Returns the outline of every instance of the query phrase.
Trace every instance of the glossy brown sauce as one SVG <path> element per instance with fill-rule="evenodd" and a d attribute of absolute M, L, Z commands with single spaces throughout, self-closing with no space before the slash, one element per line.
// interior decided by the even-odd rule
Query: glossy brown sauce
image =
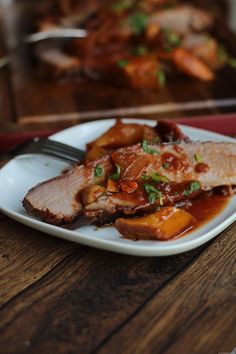
<path fill-rule="evenodd" d="M 168 170 L 173 171 L 177 171 L 185 168 L 185 161 L 182 159 L 178 157 L 171 153 L 163 153 L 161 157 L 162 161 L 162 164 L 166 164 L 168 166 L 167 169 Z"/>
<path fill-rule="evenodd" d="M 230 197 L 215 193 L 209 194 L 211 193 L 203 193 L 197 197 L 189 203 L 189 206 L 183 208 L 195 217 L 197 221 L 195 227 L 194 225 L 194 230 L 198 228 L 211 220 L 216 216 L 225 208 L 228 203 L 230 199 Z"/>
<path fill-rule="evenodd" d="M 195 171 L 198 173 L 207 172 L 209 170 L 209 166 L 207 164 L 203 163 L 198 163 L 195 167 Z"/>
<path fill-rule="evenodd" d="M 192 200 L 186 200 L 185 203 L 187 204 L 181 207 L 195 217 L 196 221 L 195 223 L 176 236 L 168 240 L 162 240 L 162 242 L 167 242 L 172 239 L 175 239 L 186 236 L 190 232 L 194 231 L 205 224 L 211 220 L 224 210 L 227 205 L 231 197 L 216 193 L 208 192 L 204 192 Z M 133 239 L 131 236 L 129 239 Z"/>

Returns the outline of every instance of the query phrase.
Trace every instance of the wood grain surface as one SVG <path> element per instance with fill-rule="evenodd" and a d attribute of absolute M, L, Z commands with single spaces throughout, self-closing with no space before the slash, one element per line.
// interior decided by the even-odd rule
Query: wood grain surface
<path fill-rule="evenodd" d="M 1 300 L 0 315 L 0 349 L 0 353 L 39 353 L 43 352 L 72 353 L 90 353 L 94 352 L 115 353 L 206 353 L 232 350 L 235 344 L 235 307 L 236 303 L 235 290 L 235 253 L 236 249 L 235 238 L 236 224 L 232 226 L 213 242 L 195 250 L 181 255 L 161 258 L 143 258 L 123 256 L 79 246 L 47 236 L 16 223 L 5 217 L 0 222 L 1 257 L 0 268 Z"/>

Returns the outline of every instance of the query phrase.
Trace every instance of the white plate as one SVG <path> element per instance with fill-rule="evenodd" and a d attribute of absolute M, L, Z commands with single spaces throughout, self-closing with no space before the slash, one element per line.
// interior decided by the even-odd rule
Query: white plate
<path fill-rule="evenodd" d="M 121 238 L 118 232 L 113 227 L 109 227 L 98 229 L 94 226 L 84 226 L 72 231 L 44 223 L 33 217 L 29 216 L 21 205 L 21 201 L 29 189 L 33 186 L 42 181 L 55 176 L 59 174 L 67 165 L 57 160 L 41 155 L 24 155 L 11 161 L 0 170 L 0 210 L 12 218 L 22 223 L 40 231 L 62 238 L 82 244 L 107 250 L 126 254 L 144 256 L 163 256 L 176 254 L 193 249 L 205 243 L 217 235 L 236 220 L 236 196 L 232 198 L 230 202 L 220 214 L 205 225 L 181 238 L 165 242 L 157 241 L 140 241 L 136 242 Z M 102 120 L 79 125 L 65 130 L 52 136 L 51 138 L 83 149 L 86 143 L 94 139 L 114 124 L 115 120 Z M 181 126 L 183 132 L 193 140 L 210 141 L 231 141 L 235 142 L 235 140 L 221 135 L 206 131 L 189 127 Z M 156 122 L 149 120 L 131 120 L 141 124 L 145 123 L 153 126 Z M 131 122 L 128 118 L 124 122 Z"/>

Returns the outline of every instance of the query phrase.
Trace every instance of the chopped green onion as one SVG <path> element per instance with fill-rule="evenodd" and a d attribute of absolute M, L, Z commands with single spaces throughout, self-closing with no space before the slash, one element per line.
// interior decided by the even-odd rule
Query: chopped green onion
<path fill-rule="evenodd" d="M 165 50 L 168 51 L 170 51 L 175 48 L 180 46 L 182 41 L 180 37 L 177 34 L 170 30 L 166 29 L 162 31 L 164 34 L 166 42 L 165 46 Z"/>
<path fill-rule="evenodd" d="M 169 180 L 166 176 L 162 176 L 155 172 L 152 172 L 154 173 L 150 173 L 152 174 L 150 175 L 153 181 L 158 182 L 168 183 L 169 181 Z"/>
<path fill-rule="evenodd" d="M 159 202 L 162 207 L 163 205 L 163 195 L 160 191 L 159 198 Z"/>
<path fill-rule="evenodd" d="M 128 20 L 130 24 L 132 31 L 135 35 L 141 35 L 144 31 L 145 30 L 148 23 L 148 16 L 146 13 L 140 12 L 136 12 L 131 15 Z"/>
<path fill-rule="evenodd" d="M 157 150 L 149 148 L 148 145 L 148 144 L 147 140 L 143 140 L 143 142 L 141 144 L 142 147 L 144 152 L 151 154 L 159 154 L 159 152 Z"/>
<path fill-rule="evenodd" d="M 202 159 L 201 155 L 197 154 L 195 154 L 194 157 L 195 161 L 199 163 L 203 162 L 202 161 Z"/>
<path fill-rule="evenodd" d="M 224 46 L 223 45 L 219 45 L 217 49 L 217 56 L 220 61 L 223 62 L 228 60 L 228 54 Z"/>
<path fill-rule="evenodd" d="M 150 203 L 154 203 L 157 199 L 158 197 L 160 205 L 163 205 L 163 195 L 161 191 L 157 189 L 152 185 L 148 184 L 145 184 L 144 186 L 145 190 L 148 195 L 148 198 Z"/>
<path fill-rule="evenodd" d="M 94 171 L 94 175 L 97 177 L 101 177 L 103 174 L 103 170 L 102 166 L 98 164 L 98 165 L 95 166 Z"/>
<path fill-rule="evenodd" d="M 120 1 L 119 1 L 113 4 L 112 5 L 111 7 L 113 11 L 120 12 L 128 9 L 133 6 L 133 1 L 127 0 L 122 0 Z"/>
<path fill-rule="evenodd" d="M 157 195 L 155 193 L 151 193 L 150 195 L 149 193 L 148 199 L 150 203 L 154 203 L 156 201 Z"/>
<path fill-rule="evenodd" d="M 196 181 L 197 182 L 191 182 L 190 186 L 190 190 L 191 192 L 198 191 L 201 187 L 201 186 L 200 182 Z"/>
<path fill-rule="evenodd" d="M 125 68 L 128 64 L 128 61 L 124 59 L 120 59 L 122 60 L 119 60 L 116 62 L 117 66 L 121 68 Z"/>
<path fill-rule="evenodd" d="M 149 178 L 149 176 L 147 175 L 141 175 L 141 178 L 144 180 L 148 180 Z"/>
<path fill-rule="evenodd" d="M 154 193 L 158 194 L 159 192 L 160 191 L 153 186 L 154 185 L 149 184 L 145 184 L 144 187 L 148 195 L 149 194 Z"/>
<path fill-rule="evenodd" d="M 160 138 L 157 136 L 153 138 L 152 143 L 156 143 L 160 142 Z"/>
<path fill-rule="evenodd" d="M 186 189 L 183 193 L 184 196 L 188 196 L 192 193 L 199 190 L 201 187 L 201 186 L 200 182 L 196 181 L 197 182 L 191 182 L 190 185 L 189 189 Z"/>
<path fill-rule="evenodd" d="M 171 165 L 167 162 L 164 162 L 162 165 L 162 166 L 164 169 L 168 169 L 170 166 Z"/>
<path fill-rule="evenodd" d="M 230 58 L 229 60 L 229 64 L 232 68 L 236 69 L 236 58 Z"/>
<path fill-rule="evenodd" d="M 133 55 L 136 56 L 141 56 L 147 54 L 147 48 L 144 46 L 140 45 L 140 46 L 135 47 L 133 51 Z"/>
<path fill-rule="evenodd" d="M 164 71 L 161 69 L 159 69 L 156 74 L 158 79 L 158 81 L 161 87 L 165 85 L 166 80 L 166 76 Z"/>
<path fill-rule="evenodd" d="M 116 164 L 117 171 L 115 172 L 117 173 L 112 174 L 109 178 L 113 180 L 118 180 L 120 176 L 121 170 L 120 166 Z"/>

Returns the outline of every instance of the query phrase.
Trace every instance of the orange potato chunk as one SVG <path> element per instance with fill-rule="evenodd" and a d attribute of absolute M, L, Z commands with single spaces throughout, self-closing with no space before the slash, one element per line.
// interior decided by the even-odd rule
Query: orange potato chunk
<path fill-rule="evenodd" d="M 137 218 L 129 219 L 120 218 L 116 220 L 115 225 L 116 229 L 124 236 L 127 238 L 135 240 L 168 240 L 173 238 L 185 232 L 190 229 L 194 226 L 196 220 L 191 214 L 184 210 L 173 207 L 163 207 L 158 211 L 154 213 Z"/>
<path fill-rule="evenodd" d="M 113 126 L 102 135 L 95 140 L 87 144 L 87 147 L 89 150 L 95 146 L 99 147 L 108 148 L 112 148 L 112 149 L 134 144 L 142 140 L 143 134 L 143 126 L 136 124 L 124 124 L 121 120 L 117 120 L 115 125 Z"/>
<path fill-rule="evenodd" d="M 113 149 L 130 145 L 133 145 L 142 141 L 143 139 L 152 140 L 158 135 L 154 128 L 144 125 L 134 123 L 124 124 L 121 120 L 117 120 L 114 126 L 113 126 L 103 134 L 95 140 L 87 144 L 87 148 L 90 152 L 91 149 L 96 152 L 95 146 L 97 148 L 109 149 Z"/>
<path fill-rule="evenodd" d="M 102 157 L 108 153 L 109 152 L 105 149 L 99 146 L 95 146 L 97 145 L 93 146 L 88 152 L 87 150 L 86 156 L 86 160 L 91 161 L 98 159 Z"/>

